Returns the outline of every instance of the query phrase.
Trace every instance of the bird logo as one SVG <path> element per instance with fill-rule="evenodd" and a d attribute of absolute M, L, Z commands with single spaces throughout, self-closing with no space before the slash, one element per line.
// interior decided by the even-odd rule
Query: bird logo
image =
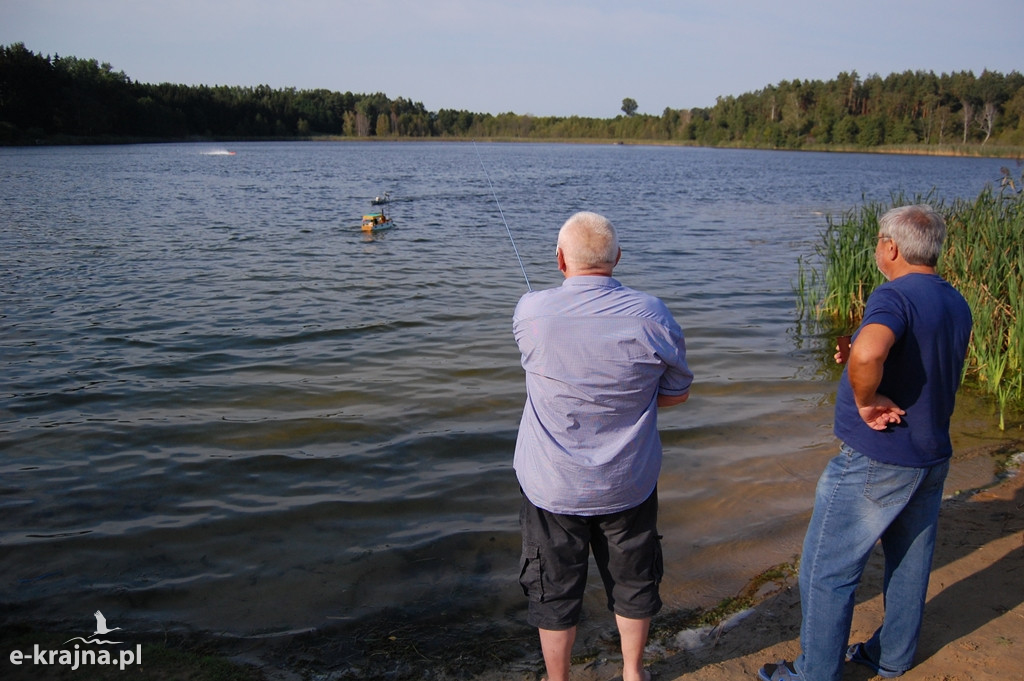
<path fill-rule="evenodd" d="M 108 627 L 106 618 L 98 609 L 94 614 L 96 621 L 96 628 L 91 637 L 88 639 L 81 637 L 74 637 L 65 642 L 65 645 L 70 642 L 75 640 L 79 640 L 87 644 L 117 644 L 122 642 L 118 641 L 103 640 L 93 637 L 109 634 L 117 630 L 121 630 L 121 627 Z"/>
<path fill-rule="evenodd" d="M 105 635 L 121 628 L 119 627 L 108 628 L 107 625 L 106 620 L 101 611 L 97 610 L 94 614 L 96 621 L 96 629 L 93 633 L 93 635 Z"/>

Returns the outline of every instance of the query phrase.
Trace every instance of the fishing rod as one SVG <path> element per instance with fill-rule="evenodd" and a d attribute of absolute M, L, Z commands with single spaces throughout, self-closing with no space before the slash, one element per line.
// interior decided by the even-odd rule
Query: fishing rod
<path fill-rule="evenodd" d="M 531 286 L 524 266 L 510 229 L 504 215 L 485 165 L 474 140 L 473 146 L 479 160 L 487 181 L 505 227 L 514 251 L 520 266 L 529 291 L 533 291 Z"/>

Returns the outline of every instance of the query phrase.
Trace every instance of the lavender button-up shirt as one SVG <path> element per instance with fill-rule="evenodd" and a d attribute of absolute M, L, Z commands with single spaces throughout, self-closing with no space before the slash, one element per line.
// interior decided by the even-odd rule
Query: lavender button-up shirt
<path fill-rule="evenodd" d="M 632 508 L 646 500 L 656 487 L 663 454 L 657 428 L 657 394 L 677 396 L 687 393 L 694 377 L 687 364 L 683 332 L 660 299 L 621 285 L 614 277 L 578 276 L 567 278 L 559 288 L 526 293 L 518 302 L 512 325 L 526 374 L 527 398 L 518 434 L 514 465 L 521 488 L 533 504 L 554 513 L 586 516 L 612 513 Z"/>

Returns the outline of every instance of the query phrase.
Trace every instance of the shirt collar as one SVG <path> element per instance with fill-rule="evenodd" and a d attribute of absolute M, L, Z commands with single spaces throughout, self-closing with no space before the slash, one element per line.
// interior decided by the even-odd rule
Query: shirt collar
<path fill-rule="evenodd" d="M 568 277 L 563 281 L 562 286 L 574 286 L 604 288 L 614 288 L 621 287 L 621 283 L 614 278 L 609 276 L 597 275 L 577 275 L 579 276 Z"/>

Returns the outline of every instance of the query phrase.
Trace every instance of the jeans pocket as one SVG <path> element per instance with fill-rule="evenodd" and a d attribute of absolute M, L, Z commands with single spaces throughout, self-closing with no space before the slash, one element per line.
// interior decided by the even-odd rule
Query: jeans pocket
<path fill-rule="evenodd" d="M 925 471 L 924 469 L 898 466 L 871 461 L 866 474 L 864 493 L 865 498 L 882 507 L 888 507 L 904 505 L 908 502 L 918 487 Z"/>

